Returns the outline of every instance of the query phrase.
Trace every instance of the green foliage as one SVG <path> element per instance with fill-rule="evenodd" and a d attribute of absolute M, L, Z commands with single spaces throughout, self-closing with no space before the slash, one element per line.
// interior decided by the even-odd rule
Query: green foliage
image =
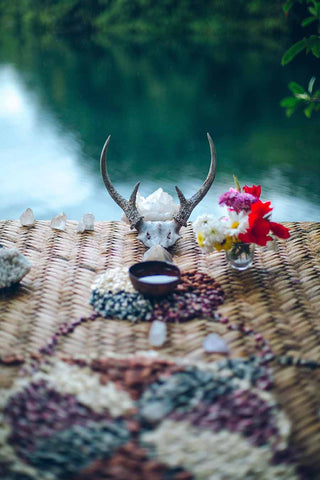
<path fill-rule="evenodd" d="M 20 33 L 28 30 L 32 30 L 45 35 L 52 34 L 89 33 L 100 37 L 126 33 L 137 35 L 145 34 L 154 36 L 186 33 L 212 37 L 228 28 L 230 32 L 245 32 L 247 36 L 257 37 L 262 35 L 270 36 L 274 33 L 284 32 L 286 28 L 283 24 L 281 17 L 281 5 L 278 0 L 239 0 L 235 2 L 231 0 L 162 0 L 156 1 L 146 0 L 0 0 L 0 26 L 5 28 L 18 29 Z"/>
<path fill-rule="evenodd" d="M 300 52 L 312 53 L 316 58 L 320 58 L 320 0 L 287 0 L 283 7 L 284 11 L 287 15 L 296 3 L 305 5 L 310 15 L 301 21 L 301 27 L 307 27 L 317 22 L 317 33 L 304 38 L 298 41 L 287 50 L 283 55 L 281 63 L 285 65 L 292 61 Z M 298 108 L 302 107 L 306 117 L 311 119 L 312 111 L 320 111 L 320 90 L 313 93 L 313 88 L 315 81 L 315 77 L 311 77 L 309 83 L 307 92 L 301 85 L 295 82 L 291 82 L 288 86 L 294 96 L 284 98 L 280 103 L 286 110 L 286 114 L 289 118 Z"/>
<path fill-rule="evenodd" d="M 286 114 L 289 118 L 297 109 L 302 108 L 306 117 L 311 119 L 312 111 L 320 111 L 320 89 L 314 92 L 313 93 L 313 89 L 315 82 L 315 77 L 312 77 L 309 82 L 307 91 L 299 84 L 295 82 L 290 82 L 288 86 L 294 96 L 286 97 L 281 101 L 280 105 L 286 109 Z"/>

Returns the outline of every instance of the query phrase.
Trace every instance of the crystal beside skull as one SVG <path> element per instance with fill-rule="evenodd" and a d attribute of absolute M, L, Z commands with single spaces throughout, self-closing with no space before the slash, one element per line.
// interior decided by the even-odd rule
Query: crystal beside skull
<path fill-rule="evenodd" d="M 31 268 L 31 264 L 23 254 L 21 254 L 17 248 L 0 248 L 0 288 L 7 288 L 17 283 L 29 272 Z"/>
<path fill-rule="evenodd" d="M 172 220 L 174 216 L 178 211 L 179 207 L 174 201 L 172 196 L 165 192 L 164 192 L 162 188 L 158 188 L 157 190 L 145 198 L 146 197 L 141 196 L 139 192 L 137 194 L 136 201 L 136 205 L 139 213 L 144 217 L 144 221 L 163 221 Z M 128 221 L 126 216 L 124 215 L 122 216 L 123 221 Z"/>
<path fill-rule="evenodd" d="M 155 245 L 146 251 L 143 256 L 142 260 L 145 261 L 163 261 L 168 263 L 172 263 L 172 255 L 165 248 L 160 245 Z"/>
<path fill-rule="evenodd" d="M 66 227 L 66 222 L 67 218 L 64 212 L 54 217 L 51 221 L 51 228 L 57 230 L 64 231 Z"/>
<path fill-rule="evenodd" d="M 165 342 L 167 337 L 167 326 L 164 322 L 156 320 L 152 323 L 149 333 L 149 341 L 153 346 L 158 347 L 162 346 Z"/>
<path fill-rule="evenodd" d="M 20 221 L 21 225 L 29 228 L 33 226 L 35 224 L 35 220 L 33 212 L 31 208 L 27 208 L 21 215 L 20 217 Z"/>
<path fill-rule="evenodd" d="M 77 231 L 78 233 L 82 233 L 86 231 L 94 231 L 94 224 L 95 218 L 93 214 L 91 213 L 85 213 L 82 218 L 79 222 L 77 227 Z"/>
<path fill-rule="evenodd" d="M 205 338 L 203 342 L 203 346 L 204 350 L 208 353 L 218 353 L 227 354 L 229 353 L 229 349 L 225 341 L 218 335 L 214 333 L 210 334 Z"/>

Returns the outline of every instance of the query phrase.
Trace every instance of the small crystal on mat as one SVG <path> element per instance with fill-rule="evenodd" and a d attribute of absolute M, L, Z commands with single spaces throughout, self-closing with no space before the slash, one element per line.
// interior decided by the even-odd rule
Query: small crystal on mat
<path fill-rule="evenodd" d="M 86 231 L 93 231 L 94 229 L 94 224 L 95 218 L 93 214 L 91 213 L 86 213 L 88 214 L 84 214 L 77 227 L 77 231 L 78 233 L 82 233 Z"/>
<path fill-rule="evenodd" d="M 27 208 L 21 215 L 20 217 L 20 221 L 21 225 L 27 227 L 31 227 L 35 224 L 35 220 L 33 212 L 31 208 Z"/>
<path fill-rule="evenodd" d="M 67 218 L 64 212 L 54 217 L 51 221 L 51 228 L 57 230 L 64 231 L 66 227 L 66 222 Z"/>
<path fill-rule="evenodd" d="M 165 248 L 158 244 L 151 247 L 151 248 L 147 250 L 143 256 L 143 261 L 162 261 L 170 263 L 172 262 L 172 257 L 171 255 Z"/>
<path fill-rule="evenodd" d="M 167 337 L 167 326 L 164 322 L 156 320 L 152 323 L 149 333 L 149 341 L 153 346 L 158 347 L 162 346 L 165 342 Z"/>
<path fill-rule="evenodd" d="M 227 354 L 229 353 L 229 349 L 225 341 L 218 335 L 214 333 L 211 334 L 210 334 L 204 339 L 203 343 L 203 347 L 206 352 L 211 353 L 218 353 Z"/>

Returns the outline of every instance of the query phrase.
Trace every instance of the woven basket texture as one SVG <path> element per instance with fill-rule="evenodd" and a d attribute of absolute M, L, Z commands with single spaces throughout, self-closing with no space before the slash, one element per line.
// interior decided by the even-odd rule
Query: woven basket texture
<path fill-rule="evenodd" d="M 89 304 L 90 288 L 95 277 L 109 268 L 124 265 L 129 266 L 141 260 L 145 248 L 125 224 L 118 222 L 96 222 L 94 232 L 76 233 L 77 222 L 68 221 L 66 231 L 61 232 L 52 230 L 48 221 L 37 221 L 33 228 L 21 227 L 19 221 L 0 221 L 0 243 L 5 247 L 17 247 L 32 263 L 32 268 L 19 287 L 0 293 L 0 356 L 15 354 L 25 356 L 38 351 L 57 330 L 60 324 L 93 313 Z M 218 310 L 232 322 L 243 322 L 267 339 L 276 355 L 289 355 L 320 361 L 320 223 L 286 223 L 291 232 L 291 239 L 277 243 L 274 249 L 262 248 L 256 249 L 253 267 L 240 273 L 228 267 L 223 252 L 204 255 L 197 246 L 191 224 L 181 230 L 182 237 L 173 249 L 174 261 L 184 271 L 196 268 L 211 275 L 220 283 L 226 294 L 226 301 Z M 275 394 L 293 423 L 293 443 L 298 447 L 301 462 L 320 473 L 320 372 L 296 367 L 282 367 L 275 365 Z M 75 329 L 74 333 L 59 341 L 58 352 L 70 356 L 81 354 L 103 357 L 107 353 L 131 354 L 151 350 L 148 340 L 149 323 L 134 323 L 99 318 Z M 254 339 L 234 331 L 228 331 L 227 326 L 200 319 L 185 323 L 168 325 L 169 339 L 159 352 L 169 356 L 211 361 L 219 357 L 203 353 L 202 342 L 209 333 L 218 333 L 228 342 L 232 356 L 248 356 L 257 353 Z M 8 385 L 17 368 L 1 366 L 0 371 L 0 386 Z"/>

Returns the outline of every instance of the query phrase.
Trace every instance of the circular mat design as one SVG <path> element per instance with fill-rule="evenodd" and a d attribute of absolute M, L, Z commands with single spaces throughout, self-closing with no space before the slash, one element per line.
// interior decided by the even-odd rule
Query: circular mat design
<path fill-rule="evenodd" d="M 68 358 L 53 358 L 23 368 L 10 388 L 1 392 L 0 441 L 0 472 L 3 479 L 48 480 L 123 479 L 173 479 L 180 480 L 203 479 L 221 480 L 232 479 L 299 479 L 289 446 L 290 422 L 266 387 L 271 385 L 271 372 L 257 360 L 230 359 L 208 364 L 174 361 L 150 356 L 112 357 L 87 361 Z"/>

